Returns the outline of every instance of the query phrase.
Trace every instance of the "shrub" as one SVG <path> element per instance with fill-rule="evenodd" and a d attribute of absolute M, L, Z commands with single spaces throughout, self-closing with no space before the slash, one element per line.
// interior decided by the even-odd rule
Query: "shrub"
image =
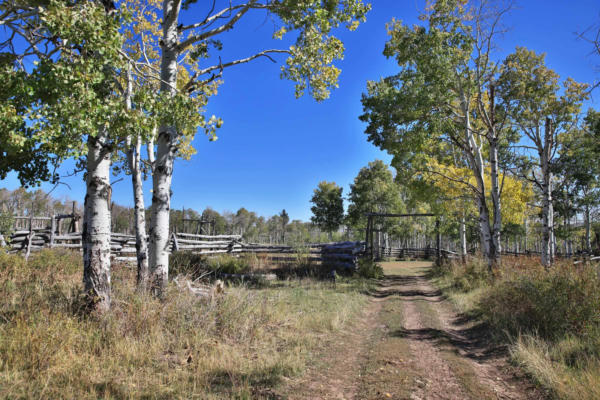
<path fill-rule="evenodd" d="M 176 251 L 171 254 L 169 261 L 169 274 L 174 277 L 178 275 L 187 275 L 193 277 L 199 276 L 206 271 L 207 257 L 203 255 L 195 254 L 191 252 L 181 251 Z"/>
<path fill-rule="evenodd" d="M 486 285 L 490 283 L 490 277 L 486 263 L 482 260 L 475 259 L 469 260 L 466 264 L 458 263 L 452 263 L 449 267 L 449 273 L 451 281 L 451 286 L 455 289 L 462 292 L 468 292 Z"/>
<path fill-rule="evenodd" d="M 370 279 L 380 279 L 384 277 L 383 269 L 380 265 L 370 259 L 364 258 L 360 258 L 358 264 L 359 264 L 356 273 L 359 277 Z"/>
<path fill-rule="evenodd" d="M 223 254 L 216 257 L 209 258 L 207 264 L 209 270 L 229 274 L 237 274 L 249 272 L 251 268 L 249 258 L 245 257 L 237 257 Z"/>
<path fill-rule="evenodd" d="M 495 327 L 513 333 L 536 333 L 545 339 L 555 339 L 570 334 L 578 336 L 587 336 L 600 328 L 600 280 L 592 267 L 578 271 L 571 267 L 555 267 L 547 272 L 543 271 L 527 272 L 500 282 L 491 288 L 485 297 L 481 299 L 480 308 L 483 316 Z"/>
<path fill-rule="evenodd" d="M 244 254 L 238 257 L 228 254 L 223 254 L 212 257 L 208 257 L 204 255 L 195 254 L 188 252 L 174 252 L 170 259 L 170 276 L 185 275 L 193 277 L 197 277 L 209 272 L 217 272 L 231 274 L 236 274 L 249 272 L 258 261 L 255 254 Z"/>
<path fill-rule="evenodd" d="M 314 282 L 289 282 L 281 287 L 256 290 L 232 286 L 216 300 L 201 299 L 171 283 L 163 300 L 135 291 L 135 269 L 116 264 L 112 270 L 112 310 L 104 315 L 85 316 L 74 311 L 82 286 L 82 260 L 79 252 L 48 250 L 32 254 L 28 264 L 20 255 L 0 254 L 0 398 L 71 398 L 75 399 L 124 398 L 237 398 L 238 393 L 250 393 L 247 399 L 282 381 L 284 377 L 301 371 L 322 343 L 323 332 L 344 328 L 347 321 L 357 315 L 367 301 L 357 288 L 344 291 Z M 196 258 L 188 257 L 188 265 L 195 264 Z"/>

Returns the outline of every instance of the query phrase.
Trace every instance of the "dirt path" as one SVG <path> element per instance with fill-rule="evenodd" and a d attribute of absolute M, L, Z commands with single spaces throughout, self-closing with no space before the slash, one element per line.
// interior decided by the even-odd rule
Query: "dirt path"
<path fill-rule="evenodd" d="M 386 278 L 381 282 L 364 314 L 352 328 L 326 341 L 318 360 L 300 380 L 292 383 L 283 397 L 293 399 L 410 399 L 415 400 L 458 399 L 544 399 L 543 395 L 507 363 L 504 350 L 492 347 L 483 329 L 459 316 L 427 277 L 432 264 L 421 262 L 384 263 Z"/>

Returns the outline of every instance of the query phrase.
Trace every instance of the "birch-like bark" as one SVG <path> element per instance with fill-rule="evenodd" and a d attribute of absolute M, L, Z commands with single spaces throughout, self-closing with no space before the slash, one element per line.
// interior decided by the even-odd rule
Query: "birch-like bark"
<path fill-rule="evenodd" d="M 467 246 L 466 237 L 466 228 L 465 219 L 464 215 L 461 217 L 459 229 L 460 227 L 460 250 L 461 258 L 463 263 L 466 263 Z"/>
<path fill-rule="evenodd" d="M 498 167 L 498 143 L 495 137 L 490 141 L 490 151 L 491 193 L 493 212 L 493 223 L 492 232 L 494 248 L 494 252 L 493 257 L 495 262 L 499 262 L 501 255 L 501 231 L 502 227 L 501 208 L 501 204 Z"/>
<path fill-rule="evenodd" d="M 495 88 L 493 84 L 490 84 L 490 89 L 489 94 L 490 102 L 488 118 L 488 134 L 490 170 L 491 186 L 491 196 L 493 211 L 492 240 L 493 240 L 493 253 L 491 256 L 494 262 L 499 263 L 501 254 L 501 233 L 502 223 L 501 204 L 499 178 L 498 153 L 498 134 L 496 126 L 495 111 Z"/>
<path fill-rule="evenodd" d="M 141 136 L 138 136 L 134 145 L 130 137 L 127 138 L 128 151 L 127 158 L 131 175 L 134 200 L 134 225 L 136 240 L 137 274 L 137 289 L 144 292 L 147 288 L 147 284 L 149 272 L 148 263 L 148 248 L 146 232 L 145 210 L 141 164 Z M 132 105 L 132 83 L 131 71 L 129 70 L 127 76 L 126 109 L 131 111 Z"/>
<path fill-rule="evenodd" d="M 540 155 L 542 175 L 542 240 L 541 261 L 544 266 L 548 267 L 552 264 L 554 256 L 554 231 L 553 210 L 552 187 L 552 174 L 550 170 L 550 162 L 551 140 L 550 138 L 552 134 L 549 120 L 546 121 L 544 144 L 540 150 Z"/>
<path fill-rule="evenodd" d="M 138 137 L 135 144 L 130 147 L 128 153 L 128 159 L 131 175 L 134 198 L 134 221 L 136 240 L 137 274 L 137 286 L 139 291 L 146 291 L 149 275 L 148 256 L 148 245 L 146 231 L 145 208 L 143 189 L 143 182 L 141 174 L 141 158 L 140 154 L 141 148 L 141 137 Z"/>
<path fill-rule="evenodd" d="M 551 188 L 551 184 L 544 182 L 542 189 L 543 194 L 542 205 L 542 251 L 541 260 L 543 265 L 547 267 L 552 264 L 553 252 L 553 210 Z M 551 176 L 548 172 L 548 178 Z"/>
<path fill-rule="evenodd" d="M 524 222 L 524 251 L 527 252 L 528 250 L 528 219 L 526 215 Z"/>
<path fill-rule="evenodd" d="M 111 160 L 107 132 L 100 132 L 97 137 L 88 136 L 88 145 L 86 185 L 87 189 L 84 206 L 82 243 L 84 268 L 83 279 L 84 287 L 91 309 L 100 312 L 105 312 L 110 308 L 111 300 L 111 286 L 110 275 L 111 271 L 110 248 L 110 224 L 111 220 L 110 207 L 110 172 Z"/>
<path fill-rule="evenodd" d="M 168 279 L 170 194 L 175 150 L 175 140 L 177 133 L 173 126 L 160 126 L 157 138 L 157 144 L 156 159 L 154 164 L 153 183 L 152 212 L 150 231 L 150 250 L 149 254 L 150 268 L 150 281 L 155 295 L 162 296 L 166 288 Z M 181 4 L 180 0 L 163 0 L 163 24 L 162 53 L 160 70 L 161 80 L 160 90 L 164 93 L 174 94 L 177 81 L 177 72 L 178 20 Z"/>
<path fill-rule="evenodd" d="M 477 186 L 477 190 L 476 197 L 479 214 L 479 222 L 481 245 L 483 254 L 488 263 L 488 268 L 490 272 L 492 271 L 496 254 L 492 232 L 492 228 L 490 224 L 490 216 L 485 195 L 486 191 L 484 176 L 484 165 L 483 158 L 480 147 L 477 143 L 471 128 L 469 112 L 465 99 L 463 102 L 463 112 L 465 116 L 465 133 L 471 152 L 467 154 L 471 170 L 473 171 Z"/>
<path fill-rule="evenodd" d="M 590 227 L 591 223 L 590 218 L 590 209 L 589 205 L 586 205 L 585 212 L 585 242 L 586 250 L 588 254 L 591 254 L 591 231 Z"/>

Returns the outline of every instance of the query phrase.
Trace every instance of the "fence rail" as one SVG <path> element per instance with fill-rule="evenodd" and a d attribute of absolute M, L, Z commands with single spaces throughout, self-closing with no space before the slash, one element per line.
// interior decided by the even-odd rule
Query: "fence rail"
<path fill-rule="evenodd" d="M 399 258 L 427 258 L 425 259 L 433 258 L 437 256 L 437 249 L 432 247 L 422 248 L 400 248 L 382 247 L 380 253 L 382 257 Z M 456 258 L 460 255 L 452 251 L 442 249 L 440 250 L 442 258 Z"/>
<path fill-rule="evenodd" d="M 364 252 L 364 242 L 349 242 L 308 244 L 300 248 L 289 246 L 254 243 L 243 243 L 240 235 L 218 235 L 214 236 L 182 233 L 172 233 L 169 240 L 168 251 L 188 251 L 196 254 L 207 255 L 251 253 L 262 254 L 270 260 L 276 262 L 292 262 L 302 259 L 343 268 L 356 268 L 358 259 Z M 77 232 L 57 235 L 51 229 L 36 229 L 16 231 L 10 236 L 10 252 L 26 252 L 26 254 L 46 248 L 59 248 L 82 249 L 82 232 Z M 117 233 L 112 233 L 110 242 L 111 254 L 117 261 L 136 261 L 136 236 Z"/>

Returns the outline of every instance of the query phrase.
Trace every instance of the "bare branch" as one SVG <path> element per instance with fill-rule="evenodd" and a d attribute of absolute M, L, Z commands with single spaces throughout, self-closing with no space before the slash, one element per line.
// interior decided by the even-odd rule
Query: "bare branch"
<path fill-rule="evenodd" d="M 274 49 L 267 49 L 269 50 L 264 50 L 252 56 L 246 58 L 228 62 L 224 64 L 220 63 L 218 65 L 214 65 L 205 69 L 198 71 L 198 76 L 206 74 L 218 69 L 224 69 L 224 68 L 249 62 L 257 58 L 261 57 L 265 57 L 273 62 L 277 62 L 268 54 L 276 53 L 274 54 L 290 54 L 290 50 Z"/>
<path fill-rule="evenodd" d="M 251 0 L 245 5 L 226 23 L 216 28 L 206 32 L 199 34 L 190 36 L 190 37 L 182 42 L 177 46 L 177 51 L 180 52 L 197 42 L 204 40 L 229 30 L 233 28 L 233 27 L 242 17 L 258 0 Z"/>

